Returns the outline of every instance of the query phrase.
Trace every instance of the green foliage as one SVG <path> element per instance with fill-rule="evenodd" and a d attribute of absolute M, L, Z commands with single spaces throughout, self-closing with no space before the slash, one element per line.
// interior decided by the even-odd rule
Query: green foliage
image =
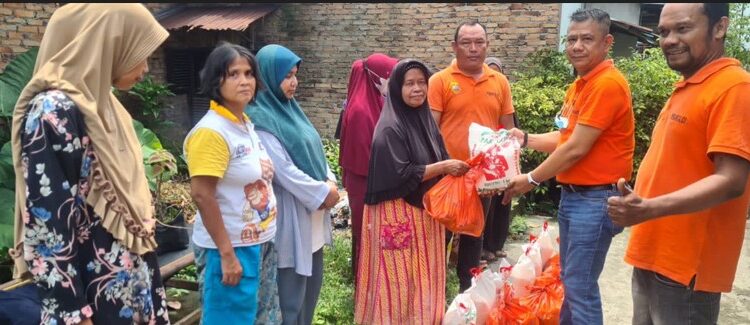
<path fill-rule="evenodd" d="M 161 180 L 166 180 L 176 173 L 176 168 L 169 168 L 155 169 L 149 162 L 154 155 L 161 156 L 168 160 L 169 160 L 167 156 L 172 156 L 171 153 L 167 152 L 162 145 L 161 142 L 154 132 L 147 128 L 140 122 L 134 119 L 133 124 L 134 129 L 139 142 L 141 145 L 141 149 L 144 162 L 146 175 L 148 180 L 149 186 L 152 191 L 156 191 L 157 187 L 157 180 L 159 180 L 159 176 L 162 176 Z M 173 156 L 171 159 L 173 163 L 175 159 Z M 164 154 L 165 151 L 168 155 Z"/>
<path fill-rule="evenodd" d="M 22 90 L 32 77 L 38 51 L 38 47 L 32 47 L 27 51 L 11 60 L 0 75 L 0 117 L 10 117 L 20 94 Z"/>
<path fill-rule="evenodd" d="M 197 281 L 197 269 L 195 265 L 196 264 L 190 264 L 181 270 L 173 276 L 173 278 L 178 279 L 180 279 L 188 281 Z"/>
<path fill-rule="evenodd" d="M 165 102 L 166 97 L 174 96 L 175 94 L 171 92 L 166 84 L 155 82 L 149 74 L 143 80 L 135 85 L 128 93 L 138 98 L 141 102 L 142 113 L 147 120 L 155 122 L 159 121 L 161 111 L 166 108 L 171 108 Z"/>
<path fill-rule="evenodd" d="M 323 282 L 318 302 L 313 320 L 313 324 L 354 324 L 354 319 L 353 315 L 354 307 L 354 286 L 351 265 L 351 239 L 349 235 L 344 235 L 339 232 L 334 232 L 333 237 L 333 247 L 325 246 L 324 251 L 324 261 Z"/>
<path fill-rule="evenodd" d="M 12 161 L 11 148 L 11 143 L 9 141 L 5 143 L 0 151 L 0 248 L 7 247 L 12 247 L 13 243 L 13 234 L 15 215 L 14 216 L 15 198 L 15 175 Z M 0 263 L 3 261 L 0 258 Z"/>
<path fill-rule="evenodd" d="M 0 188 L 0 248 L 5 247 L 13 247 L 14 221 L 14 211 L 15 203 L 14 205 L 15 196 L 14 191 L 4 188 Z"/>
<path fill-rule="evenodd" d="M 730 3 L 730 23 L 726 38 L 726 55 L 740 60 L 746 69 L 750 69 L 750 52 L 748 49 L 748 45 L 750 45 L 750 17 L 742 14 L 746 12 L 750 13 L 750 4 L 746 3 Z"/>
<path fill-rule="evenodd" d="M 342 171 L 341 167 L 339 164 L 339 141 L 335 139 L 322 138 L 326 158 L 333 173 L 335 174 L 340 185 L 342 181 L 341 179 Z"/>
<path fill-rule="evenodd" d="M 616 61 L 616 65 L 625 76 L 630 86 L 635 117 L 635 144 L 633 178 L 637 171 L 641 161 L 648 148 L 652 131 L 656 120 L 663 106 L 671 94 L 674 84 L 679 78 L 678 74 L 668 67 L 662 51 L 658 48 L 646 49 L 643 55 L 635 53 L 629 57 L 621 58 Z"/>
<path fill-rule="evenodd" d="M 541 78 L 541 84 L 545 86 L 552 86 L 565 87 L 575 79 L 572 73 L 572 67 L 568 62 L 564 53 L 551 49 L 543 49 L 529 55 L 525 60 L 520 69 L 512 74 L 518 79 L 525 79 L 536 76 Z"/>
<path fill-rule="evenodd" d="M 13 245 L 15 194 L 15 174 L 12 161 L 10 137 L 11 119 L 14 108 L 22 90 L 31 79 L 38 51 L 38 47 L 32 47 L 26 52 L 11 60 L 0 75 L 0 141 L 3 145 L 0 151 L 0 251 L 5 250 Z M 0 263 L 6 259 L 0 258 Z"/>
<path fill-rule="evenodd" d="M 460 285 L 455 266 L 451 266 L 446 269 L 446 280 L 447 280 L 445 289 L 446 291 L 445 295 L 446 301 L 446 309 L 451 303 L 459 293 Z"/>
<path fill-rule="evenodd" d="M 524 215 L 513 215 L 512 219 L 509 232 L 509 236 L 514 239 L 518 240 L 523 238 L 527 235 L 529 230 L 529 226 Z"/>
<path fill-rule="evenodd" d="M 162 132 L 172 127 L 174 123 L 163 118 L 162 113 L 165 109 L 172 109 L 173 107 L 167 103 L 167 98 L 175 95 L 166 84 L 154 81 L 149 74 L 143 80 L 135 85 L 126 93 L 119 91 L 115 91 L 116 96 L 124 102 L 130 102 L 126 96 L 131 96 L 138 100 L 138 110 L 133 111 L 134 117 L 136 112 L 140 113 L 143 126 L 151 131 L 156 138 L 158 134 L 162 139 L 161 144 L 161 148 L 167 150 L 175 157 L 180 157 L 175 159 L 175 163 L 177 168 L 176 173 L 186 174 L 187 167 L 182 156 L 182 141 L 170 141 L 164 137 Z M 154 184 L 150 182 L 152 189 Z M 145 152 L 143 157 L 146 158 Z"/>
<path fill-rule="evenodd" d="M 522 129 L 527 132 L 537 134 L 555 131 L 554 118 L 559 111 L 564 99 L 566 88 L 574 79 L 571 73 L 573 68 L 568 64 L 564 54 L 553 50 L 543 50 L 530 55 L 519 70 L 514 74 L 516 81 L 511 85 L 514 106 Z M 531 170 L 543 162 L 548 155 L 534 150 L 524 150 L 521 156 L 521 166 L 523 171 Z M 538 201 L 550 201 L 550 185 L 546 183 L 541 186 L 535 187 L 526 199 L 522 200 L 523 204 L 529 206 L 524 210 L 529 210 Z"/>

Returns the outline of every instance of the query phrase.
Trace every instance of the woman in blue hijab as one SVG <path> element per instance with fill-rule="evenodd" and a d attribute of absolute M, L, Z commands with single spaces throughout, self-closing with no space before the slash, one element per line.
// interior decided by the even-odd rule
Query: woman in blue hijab
<path fill-rule="evenodd" d="M 261 80 L 266 87 L 258 93 L 255 101 L 247 107 L 246 112 L 254 123 L 258 134 L 275 167 L 273 185 L 277 200 L 277 229 L 275 242 L 278 253 L 278 274 L 279 302 L 282 313 L 283 324 L 311 324 L 321 287 L 323 266 L 323 244 L 331 244 L 331 225 L 329 209 L 337 203 L 339 198 L 335 177 L 328 166 L 320 136 L 294 98 L 298 83 L 296 75 L 302 59 L 284 46 L 272 44 L 261 48 L 256 56 L 258 61 Z"/>

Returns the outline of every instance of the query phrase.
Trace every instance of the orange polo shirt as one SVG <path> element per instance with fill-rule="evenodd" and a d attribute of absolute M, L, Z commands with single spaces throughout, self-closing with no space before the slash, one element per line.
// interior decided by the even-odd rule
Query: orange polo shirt
<path fill-rule="evenodd" d="M 649 148 L 638 171 L 635 192 L 645 198 L 651 198 L 679 190 L 712 174 L 715 166 L 710 158 L 713 153 L 731 154 L 750 161 L 750 110 L 747 105 L 750 101 L 750 74 L 743 69 L 737 59 L 721 58 L 708 64 L 688 79 L 679 82 L 657 119 Z M 699 212 L 687 214 L 667 216 L 633 226 L 625 258 L 626 262 L 636 267 L 656 272 L 683 284 L 688 285 L 692 277 L 696 275 L 695 290 L 710 292 L 730 292 L 734 278 L 743 241 L 750 193 L 749 181 L 742 196 Z"/>
<path fill-rule="evenodd" d="M 450 66 L 433 75 L 429 80 L 428 97 L 428 102 L 432 110 L 442 112 L 439 127 L 444 140 L 447 152 L 454 159 L 465 160 L 469 158 L 468 137 L 469 127 L 472 122 L 497 130 L 501 127 L 500 119 L 502 115 L 510 114 L 514 112 L 509 82 L 504 75 L 484 65 L 482 77 L 477 81 L 461 72 L 455 60 Z"/>
<path fill-rule="evenodd" d="M 568 127 L 560 130 L 559 146 L 568 141 L 578 123 L 598 129 L 602 132 L 587 154 L 571 167 L 557 175 L 557 182 L 578 185 L 598 185 L 615 183 L 621 177 L 629 180 L 632 174 L 633 154 L 635 145 L 634 132 L 634 118 L 630 88 L 625 78 L 614 65 L 612 60 L 605 60 L 584 76 L 580 77 L 568 88 L 560 116 L 569 118 Z"/>

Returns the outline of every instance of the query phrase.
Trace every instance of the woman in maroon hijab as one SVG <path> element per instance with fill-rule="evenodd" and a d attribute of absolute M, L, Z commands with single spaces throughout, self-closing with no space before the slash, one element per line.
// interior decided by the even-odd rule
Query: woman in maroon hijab
<path fill-rule="evenodd" d="M 348 84 L 347 97 L 347 102 L 343 115 L 340 139 L 340 159 L 339 163 L 343 170 L 343 184 L 347 192 L 351 213 L 352 239 L 352 268 L 355 279 L 357 272 L 357 261 L 361 235 L 361 225 L 370 156 L 370 149 L 375 126 L 379 119 L 385 96 L 387 92 L 387 81 L 398 60 L 380 53 L 375 53 L 364 59 L 358 59 L 353 63 Z"/>

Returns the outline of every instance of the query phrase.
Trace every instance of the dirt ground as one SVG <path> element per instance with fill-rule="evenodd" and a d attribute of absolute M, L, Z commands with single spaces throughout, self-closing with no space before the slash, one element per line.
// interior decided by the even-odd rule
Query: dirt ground
<path fill-rule="evenodd" d="M 614 238 L 609 251 L 603 272 L 599 280 L 602 298 L 605 324 L 631 324 L 632 312 L 631 281 L 632 267 L 624 262 L 623 258 L 630 233 L 629 228 Z M 750 324 L 750 223 L 747 223 L 745 231 L 745 238 L 732 292 L 722 295 L 719 324 Z M 557 223 L 544 217 L 529 217 L 527 222 L 531 225 L 530 233 L 536 234 L 540 232 L 542 223 L 546 220 L 550 220 L 549 224 L 557 234 Z M 522 242 L 515 241 L 506 244 L 506 250 L 509 255 L 509 262 L 514 263 L 520 254 Z"/>

